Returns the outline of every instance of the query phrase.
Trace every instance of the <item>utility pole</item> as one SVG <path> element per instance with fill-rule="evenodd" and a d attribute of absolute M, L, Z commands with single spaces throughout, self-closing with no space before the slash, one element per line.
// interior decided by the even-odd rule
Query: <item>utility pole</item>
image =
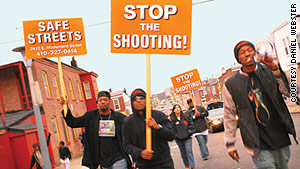
<path fill-rule="evenodd" d="M 31 93 L 33 108 L 36 121 L 36 124 L 38 132 L 38 136 L 40 144 L 41 151 L 44 163 L 44 168 L 47 169 L 51 169 L 50 156 L 49 158 L 48 148 L 45 137 L 40 110 L 39 106 L 37 102 L 36 94 L 34 88 L 34 81 L 32 71 L 32 59 L 28 59 L 27 61 L 25 54 L 25 48 L 24 46 L 22 47 L 14 48 L 13 51 L 16 52 L 20 52 L 22 55 L 24 62 L 25 66 L 27 69 L 27 71 L 29 83 Z"/>

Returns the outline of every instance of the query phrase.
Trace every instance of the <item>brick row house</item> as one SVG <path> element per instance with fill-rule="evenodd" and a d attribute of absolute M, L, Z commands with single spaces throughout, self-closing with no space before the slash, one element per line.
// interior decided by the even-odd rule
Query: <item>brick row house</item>
<path fill-rule="evenodd" d="M 227 79 L 233 75 L 238 71 L 240 70 L 241 66 L 240 64 L 235 64 L 226 69 L 223 66 L 221 70 L 222 71 L 222 75 L 221 76 L 220 75 L 218 79 L 220 84 L 221 90 L 222 91 L 224 85 Z"/>
<path fill-rule="evenodd" d="M 120 90 L 112 92 L 112 89 L 109 89 L 109 91 L 111 95 L 111 99 L 112 101 L 110 107 L 112 109 L 115 111 L 120 112 L 123 114 L 128 116 L 128 115 L 132 113 L 130 98 L 130 97 L 127 93 L 125 88 L 122 90 Z"/>
<path fill-rule="evenodd" d="M 202 81 L 203 85 L 201 88 L 194 90 L 193 91 L 195 102 L 198 105 L 204 105 L 204 106 L 211 102 L 219 101 L 221 98 L 221 94 L 219 91 L 220 85 L 218 79 L 214 78 L 210 78 Z"/>
<path fill-rule="evenodd" d="M 0 159 L 1 165 L 5 168 L 28 168 L 30 164 L 30 158 L 33 151 L 32 144 L 38 140 L 36 125 L 32 107 L 31 95 L 28 80 L 27 72 L 23 62 L 19 61 L 14 63 L 0 66 L 0 104 L 1 108 L 0 137 Z M 42 103 L 40 106 L 45 135 L 50 132 L 52 135 L 50 140 L 50 144 L 48 148 L 50 156 L 52 160 L 52 166 L 59 165 L 59 158 L 58 145 L 60 141 L 64 141 L 69 148 L 74 158 L 82 155 L 82 146 L 78 138 L 80 128 L 74 129 L 68 127 L 63 119 L 61 112 L 62 108 L 59 102 L 61 95 L 57 63 L 48 59 L 37 59 L 33 61 L 32 68 L 34 81 L 39 84 L 40 92 Z M 87 110 L 97 109 L 96 100 L 98 89 L 96 79 L 99 76 L 93 72 L 88 72 L 78 67 L 74 58 L 72 66 L 66 64 L 62 64 L 65 90 L 67 94 L 69 102 L 69 106 L 74 116 L 82 116 Z"/>

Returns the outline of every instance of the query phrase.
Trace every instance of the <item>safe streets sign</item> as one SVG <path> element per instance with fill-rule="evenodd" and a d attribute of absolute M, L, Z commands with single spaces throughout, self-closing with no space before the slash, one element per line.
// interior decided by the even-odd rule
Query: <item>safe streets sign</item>
<path fill-rule="evenodd" d="M 27 59 L 45 58 L 52 57 L 78 55 L 82 55 L 87 53 L 85 40 L 83 23 L 82 18 L 69 18 L 65 19 L 55 19 L 41 20 L 23 21 L 23 26 L 25 46 L 25 54 Z"/>
<path fill-rule="evenodd" d="M 191 28 L 192 0 L 128 0 L 124 1 L 116 0 L 111 0 L 111 53 L 135 53 L 158 54 L 173 54 L 190 55 Z"/>
<path fill-rule="evenodd" d="M 177 95 L 196 89 L 202 87 L 203 85 L 201 80 L 197 69 L 193 69 L 193 70 L 180 74 L 176 76 L 171 77 L 171 79 L 176 95 Z"/>

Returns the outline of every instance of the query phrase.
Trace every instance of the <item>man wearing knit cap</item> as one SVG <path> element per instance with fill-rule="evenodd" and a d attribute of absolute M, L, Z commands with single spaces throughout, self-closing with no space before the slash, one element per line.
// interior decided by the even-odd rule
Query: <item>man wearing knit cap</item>
<path fill-rule="evenodd" d="M 289 111 L 283 99 L 280 89 L 284 89 L 285 85 L 281 81 L 281 73 L 271 57 L 261 57 L 261 63 L 256 63 L 253 56 L 257 55 L 254 45 L 248 41 L 240 41 L 234 48 L 234 55 L 238 63 L 242 65 L 241 69 L 227 80 L 223 88 L 224 112 L 224 123 L 225 131 L 224 138 L 229 156 L 234 160 L 239 161 L 239 156 L 235 146 L 237 125 L 239 125 L 242 139 L 245 148 L 251 155 L 253 161 L 257 168 L 279 168 L 284 169 L 288 168 L 288 163 L 290 156 L 290 142 L 289 134 L 292 134 L 297 144 L 295 127 Z M 235 119 L 238 114 L 238 120 Z"/>
<path fill-rule="evenodd" d="M 97 102 L 98 109 L 93 110 L 86 112 L 83 116 L 75 118 L 69 108 L 65 120 L 67 125 L 73 128 L 85 127 L 84 152 L 82 161 L 82 165 L 88 167 L 92 169 L 96 169 L 100 165 L 104 169 L 123 169 L 132 168 L 130 159 L 123 149 L 122 144 L 122 129 L 123 121 L 126 116 L 120 113 L 110 109 L 111 99 L 110 93 L 107 91 L 100 91 L 97 96 Z M 62 97 L 61 101 L 61 105 L 67 104 L 65 100 Z"/>
<path fill-rule="evenodd" d="M 159 111 L 151 110 L 152 117 L 146 119 L 145 111 L 146 103 L 146 94 L 144 90 L 140 89 L 137 89 L 132 92 L 131 97 L 131 101 L 133 113 L 128 117 L 124 120 L 123 127 L 123 146 L 125 151 L 132 156 L 134 161 L 139 169 L 173 169 L 174 167 L 173 161 L 171 156 L 169 147 L 168 142 L 174 140 L 175 136 L 175 131 L 171 123 L 165 114 Z M 152 136 L 152 150 L 146 150 L 146 130 L 145 132 L 146 125 L 151 128 Z"/>
<path fill-rule="evenodd" d="M 195 133 L 193 135 L 196 139 L 199 145 L 200 150 L 201 154 L 203 160 L 208 160 L 209 155 L 209 151 L 207 146 L 208 138 L 208 129 L 206 121 L 206 118 L 209 114 L 207 110 L 202 106 L 196 105 L 195 107 L 191 98 L 190 97 L 187 101 L 187 103 L 189 107 L 186 113 L 192 120 L 193 118 L 193 124 L 195 129 Z"/>

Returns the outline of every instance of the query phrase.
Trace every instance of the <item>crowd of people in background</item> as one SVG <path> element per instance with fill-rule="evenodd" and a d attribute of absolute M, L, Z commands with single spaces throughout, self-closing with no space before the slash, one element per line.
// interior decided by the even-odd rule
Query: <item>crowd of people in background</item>
<path fill-rule="evenodd" d="M 183 162 L 186 168 L 195 168 L 195 161 L 192 148 L 192 136 L 194 135 L 198 142 L 203 159 L 207 161 L 209 154 L 207 145 L 207 137 L 208 131 L 205 118 L 208 116 L 208 111 L 202 106 L 196 106 L 196 111 L 190 98 L 186 101 L 190 108 L 187 113 L 183 113 L 180 105 L 176 104 L 168 117 L 163 112 L 152 110 L 151 117 L 146 119 L 146 94 L 144 90 L 140 89 L 136 89 L 131 94 L 131 103 L 133 113 L 126 118 L 126 116 L 109 108 L 111 100 L 110 92 L 106 91 L 99 91 L 97 98 L 98 109 L 87 112 L 81 117 L 74 117 L 69 108 L 65 119 L 67 124 L 71 127 L 82 127 L 81 140 L 84 147 L 84 155 L 82 161 L 82 165 L 91 168 L 96 168 L 100 165 L 104 169 L 138 168 L 141 169 L 152 169 L 174 168 L 174 163 L 170 153 L 169 141 L 175 141 L 179 148 Z M 152 150 L 146 149 L 146 135 L 145 131 L 146 125 L 152 129 Z M 106 129 L 108 124 L 113 125 L 109 127 L 116 130 L 110 131 Z M 62 98 L 61 105 L 67 104 L 67 101 Z"/>
<path fill-rule="evenodd" d="M 174 140 L 179 148 L 183 163 L 186 169 L 195 169 L 195 161 L 192 145 L 192 137 L 196 137 L 203 160 L 209 160 L 209 151 L 207 146 L 208 136 L 208 128 L 206 120 L 209 111 L 203 106 L 195 105 L 192 99 L 187 99 L 188 110 L 184 114 L 180 104 L 175 104 L 170 114 L 166 116 L 162 111 L 151 110 L 151 117 L 146 118 L 146 94 L 144 90 L 137 88 L 131 94 L 132 114 L 127 117 L 120 113 L 110 109 L 111 97 L 109 91 L 99 91 L 97 98 L 98 109 L 86 112 L 82 117 L 73 117 L 70 108 L 64 118 L 68 126 L 75 128 L 83 128 L 80 138 L 84 148 L 82 165 L 94 169 L 100 165 L 102 169 L 124 169 L 128 168 L 151 169 L 175 169 L 168 142 Z M 297 142 L 295 128 L 291 116 L 282 96 L 281 87 L 277 81 L 282 77 L 280 69 L 271 58 L 263 58 L 259 64 L 255 62 L 254 57 L 256 53 L 254 45 L 247 41 L 241 41 L 234 47 L 234 54 L 237 60 L 242 66 L 241 70 L 227 80 L 223 88 L 224 108 L 224 122 L 225 132 L 224 139 L 230 157 L 239 162 L 239 157 L 235 145 L 237 125 L 239 125 L 244 145 L 251 155 L 253 161 L 257 168 L 288 168 L 288 163 L 290 156 L 290 142 L 289 134 L 292 134 Z M 43 168 L 43 159 L 37 143 L 33 145 L 34 150 L 32 154 L 30 169 L 36 163 L 37 168 Z M 61 161 L 65 168 L 69 168 L 71 152 L 61 141 L 59 150 Z M 146 149 L 146 126 L 151 127 L 152 139 L 152 150 Z M 61 98 L 61 105 L 68 105 L 68 101 Z M 238 114 L 239 120 L 235 119 Z M 49 144 L 50 134 L 48 138 Z"/>

